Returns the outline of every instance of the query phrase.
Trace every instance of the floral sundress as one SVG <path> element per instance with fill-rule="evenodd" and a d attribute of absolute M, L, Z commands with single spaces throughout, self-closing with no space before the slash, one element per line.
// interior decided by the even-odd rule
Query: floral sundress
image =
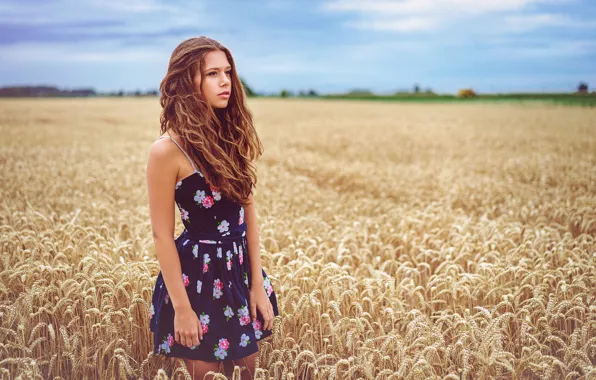
<path fill-rule="evenodd" d="M 272 335 L 272 330 L 263 330 L 264 319 L 257 308 L 257 320 L 251 321 L 249 306 L 249 292 L 252 275 L 249 260 L 243 207 L 227 199 L 208 185 L 203 175 L 194 165 L 189 156 L 176 141 L 172 139 L 193 165 L 194 173 L 175 184 L 175 198 L 185 229 L 175 240 L 182 270 L 182 278 L 191 306 L 199 318 L 203 332 L 203 338 L 197 346 L 187 347 L 175 342 L 174 311 L 161 271 L 158 275 L 153 290 L 150 312 L 150 329 L 153 333 L 154 341 L 153 354 L 212 362 L 227 359 L 240 359 L 258 351 L 257 341 Z M 275 316 L 279 315 L 276 295 L 268 275 L 262 270 L 264 289 L 271 302 Z"/>

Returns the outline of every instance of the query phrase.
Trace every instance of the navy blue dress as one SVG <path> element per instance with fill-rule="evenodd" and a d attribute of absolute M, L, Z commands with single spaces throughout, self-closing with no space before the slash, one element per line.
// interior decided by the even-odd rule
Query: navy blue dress
<path fill-rule="evenodd" d="M 213 190 L 205 180 L 203 174 L 197 170 L 189 156 L 176 141 L 172 139 L 187 157 L 195 170 L 191 175 L 178 182 L 175 187 L 175 201 L 179 209 L 185 229 L 175 240 L 182 270 L 182 277 L 191 306 L 200 320 L 203 332 L 203 340 L 197 345 L 190 348 L 175 342 L 174 311 L 161 271 L 158 275 L 154 286 L 150 311 L 150 328 L 154 337 L 154 354 L 213 362 L 228 359 L 240 359 L 258 351 L 257 341 L 270 336 L 272 331 L 263 329 L 264 319 L 257 307 L 257 320 L 251 321 L 249 306 L 249 288 L 252 276 L 248 253 L 246 235 L 246 224 L 244 220 L 244 208 Z M 276 295 L 267 274 L 262 270 L 265 291 L 271 302 L 275 316 L 279 315 Z"/>

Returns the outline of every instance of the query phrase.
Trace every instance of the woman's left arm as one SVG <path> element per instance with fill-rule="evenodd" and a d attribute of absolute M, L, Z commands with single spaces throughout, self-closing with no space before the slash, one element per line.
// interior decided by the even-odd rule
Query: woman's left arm
<path fill-rule="evenodd" d="M 255 202 L 252 191 L 249 197 L 250 204 L 244 208 L 244 214 L 245 222 L 247 225 L 247 233 L 248 254 L 250 259 L 250 263 L 252 276 L 250 284 L 251 288 L 262 287 L 264 286 L 264 280 L 262 274 L 262 266 L 260 254 L 259 227 L 257 222 Z"/>
<path fill-rule="evenodd" d="M 264 279 L 262 273 L 262 267 L 260 253 L 259 230 L 256 214 L 256 208 L 253 193 L 251 192 L 249 199 L 250 204 L 244 208 L 245 223 L 247 224 L 247 241 L 249 258 L 251 271 L 250 296 L 250 309 L 251 317 L 253 321 L 257 320 L 257 307 L 263 317 L 264 321 L 263 330 L 270 330 L 273 326 L 274 315 L 271 303 L 264 288 Z"/>

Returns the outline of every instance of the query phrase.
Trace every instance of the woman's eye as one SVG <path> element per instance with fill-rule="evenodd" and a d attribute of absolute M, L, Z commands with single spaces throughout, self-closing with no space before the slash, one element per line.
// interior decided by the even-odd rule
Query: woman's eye
<path fill-rule="evenodd" d="M 231 75 L 231 71 L 226 71 L 226 74 Z"/>
<path fill-rule="evenodd" d="M 216 74 L 216 72 L 211 72 L 206 75 L 209 75 Z"/>

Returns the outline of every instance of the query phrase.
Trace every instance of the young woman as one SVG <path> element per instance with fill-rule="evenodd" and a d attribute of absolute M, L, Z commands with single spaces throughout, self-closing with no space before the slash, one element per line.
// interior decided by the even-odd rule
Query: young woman
<path fill-rule="evenodd" d="M 150 313 L 150 329 L 154 335 L 154 354 L 183 358 L 194 379 L 202 379 L 208 371 L 219 372 L 219 363 L 241 365 L 243 377 L 253 379 L 255 358 L 258 352 L 258 341 L 271 335 L 274 317 L 279 315 L 276 296 L 269 279 L 261 266 L 258 230 L 252 187 L 257 182 L 254 161 L 263 153 L 262 144 L 254 128 L 252 116 L 245 103 L 245 94 L 230 51 L 215 40 L 202 36 L 183 41 L 172 53 L 167 73 L 161 84 L 161 136 L 151 146 L 147 166 L 147 180 L 151 223 L 160 270 L 153 291 Z M 178 207 L 185 230 L 174 239 L 175 215 L 173 202 Z"/>

